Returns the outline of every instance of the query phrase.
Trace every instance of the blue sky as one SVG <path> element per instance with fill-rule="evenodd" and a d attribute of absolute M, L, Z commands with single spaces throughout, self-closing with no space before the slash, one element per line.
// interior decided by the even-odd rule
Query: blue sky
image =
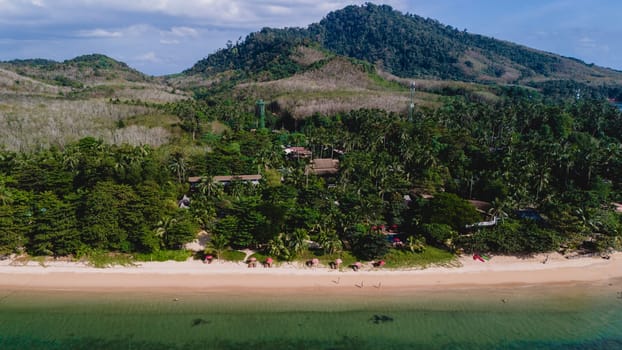
<path fill-rule="evenodd" d="M 85 54 L 102 53 L 124 62 L 145 73 L 155 75 L 177 73 L 192 66 L 196 61 L 225 46 L 228 40 L 234 41 L 264 27 L 305 27 L 309 24 L 320 21 L 328 12 L 342 8 L 350 4 L 361 4 L 367 1 L 310 0 L 0 0 L 0 61 L 21 58 L 43 58 L 62 60 Z M 581 59 L 586 62 L 622 70 L 622 45 L 617 44 L 622 37 L 622 25 L 618 17 L 622 16 L 622 1 L 614 0 L 387 0 L 383 2 L 400 11 L 437 19 L 442 23 L 468 31 L 518 43 L 539 49 Z"/>

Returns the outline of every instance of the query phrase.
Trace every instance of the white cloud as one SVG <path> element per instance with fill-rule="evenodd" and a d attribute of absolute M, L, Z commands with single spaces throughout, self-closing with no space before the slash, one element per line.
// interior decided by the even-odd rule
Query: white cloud
<path fill-rule="evenodd" d="M 99 28 L 98 29 L 88 30 L 84 30 L 78 31 L 77 35 L 81 37 L 102 38 L 110 38 L 121 37 L 124 35 L 119 31 L 110 31 Z"/>
<path fill-rule="evenodd" d="M 134 60 L 139 61 L 144 61 L 152 63 L 159 63 L 163 61 L 152 51 L 149 52 L 145 53 L 134 58 Z"/>
<path fill-rule="evenodd" d="M 180 37 L 197 37 L 199 32 L 195 29 L 190 27 L 185 27 L 181 26 L 183 27 L 172 27 L 170 33 L 175 36 Z"/>
<path fill-rule="evenodd" d="M 153 26 L 145 24 L 138 24 L 136 25 L 132 25 L 121 30 L 125 36 L 139 37 L 144 35 L 150 32 L 155 32 L 156 30 Z"/>
<path fill-rule="evenodd" d="M 160 42 L 161 44 L 166 45 L 176 45 L 180 44 L 180 42 L 179 40 L 171 39 L 173 40 L 165 39 L 161 39 Z"/>
<path fill-rule="evenodd" d="M 366 1 L 326 0 L 261 0 L 147 0 L 56 0 L 52 2 L 45 0 L 0 0 L 0 4 L 3 11 L 10 7 L 33 16 L 43 18 L 55 18 L 78 21 L 81 15 L 88 17 L 98 16 L 103 19 L 110 12 L 110 18 L 132 16 L 134 19 L 141 15 L 161 15 L 172 17 L 184 18 L 196 21 L 208 22 L 212 25 L 241 27 L 284 26 L 305 26 L 313 21 L 317 21 L 329 11 L 338 9 L 350 4 L 361 4 Z M 382 2 L 392 4 L 402 4 L 404 0 L 386 0 Z M 0 19 L 6 15 L 0 14 Z M 44 12 L 42 7 L 46 7 Z"/>
<path fill-rule="evenodd" d="M 595 40 L 591 38 L 587 37 L 583 36 L 585 37 L 582 37 L 578 40 L 579 44 L 580 47 L 585 48 L 593 48 L 597 47 Z"/>

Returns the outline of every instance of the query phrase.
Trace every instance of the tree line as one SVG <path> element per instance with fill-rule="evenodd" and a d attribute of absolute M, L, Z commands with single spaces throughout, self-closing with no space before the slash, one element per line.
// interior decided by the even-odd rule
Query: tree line
<path fill-rule="evenodd" d="M 210 232 L 215 249 L 254 247 L 281 259 L 293 259 L 308 248 L 309 239 L 330 255 L 346 250 L 361 258 L 372 259 L 383 256 L 392 246 L 383 232 L 391 231 L 413 246 L 425 243 L 449 250 L 492 251 L 508 253 L 531 253 L 555 249 L 588 247 L 601 250 L 620 246 L 622 221 L 610 204 L 622 200 L 622 185 L 619 175 L 622 168 L 622 114 L 606 102 L 582 100 L 557 105 L 528 97 L 506 98 L 496 103 L 479 103 L 457 96 L 447 98 L 439 109 L 419 109 L 411 120 L 402 115 L 378 110 L 361 110 L 335 115 L 315 115 L 287 129 L 277 118 L 268 119 L 270 128 L 280 124 L 283 129 L 250 131 L 250 126 L 243 123 L 218 135 L 192 125 L 194 107 L 178 108 L 180 117 L 189 119 L 187 146 L 110 146 L 90 137 L 60 149 L 52 148 L 29 153 L 0 152 L 0 251 L 7 252 L 24 250 L 33 255 L 68 255 L 91 249 L 125 252 L 148 252 L 164 249 L 178 249 L 201 229 Z M 340 159 L 338 174 L 318 177 L 306 171 L 309 160 L 285 157 L 284 146 L 305 146 L 317 157 Z M 489 201 L 488 215 L 500 219 L 493 227 L 466 228 L 485 219 L 466 199 Z M 259 185 L 237 180 L 225 186 L 214 180 L 215 175 L 262 174 Z M 228 109 L 220 107 L 197 118 L 230 118 Z M 185 193 L 191 197 L 189 209 L 178 208 L 178 202 Z M 188 176 L 201 176 L 201 180 L 190 188 Z M 520 213 L 528 208 L 537 215 L 526 217 Z M 209 104 L 201 104 L 200 110 L 210 111 Z"/>

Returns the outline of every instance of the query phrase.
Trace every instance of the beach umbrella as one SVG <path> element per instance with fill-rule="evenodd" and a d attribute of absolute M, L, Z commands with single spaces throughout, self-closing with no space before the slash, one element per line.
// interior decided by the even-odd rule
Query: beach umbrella
<path fill-rule="evenodd" d="M 319 264 L 319 259 L 315 258 L 313 259 L 312 260 L 312 264 L 315 266 Z"/>
<path fill-rule="evenodd" d="M 270 257 L 269 256 L 266 260 L 267 263 L 271 264 L 273 261 L 274 260 Z"/>
<path fill-rule="evenodd" d="M 355 262 L 354 264 L 357 268 L 361 268 L 362 267 L 362 263 L 360 262 Z"/>
<path fill-rule="evenodd" d="M 256 257 L 252 257 L 249 259 L 252 263 L 253 262 L 257 261 L 257 258 Z"/>
<path fill-rule="evenodd" d="M 343 260 L 342 262 L 342 259 L 338 258 L 335 260 L 335 264 L 338 265 L 342 264 Z"/>

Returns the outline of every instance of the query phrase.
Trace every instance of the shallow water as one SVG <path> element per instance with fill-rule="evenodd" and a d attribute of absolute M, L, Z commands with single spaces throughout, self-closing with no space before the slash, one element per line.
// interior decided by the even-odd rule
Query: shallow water
<path fill-rule="evenodd" d="M 622 291 L 622 280 L 601 285 L 447 290 L 442 291 L 392 292 L 379 291 L 374 294 L 344 296 L 324 295 L 258 295 L 244 292 L 233 295 L 206 293 L 151 294 L 147 293 L 80 293 L 68 291 L 33 292 L 15 292 L 5 291 L 0 293 L 0 349 L 317 349 L 397 349 L 414 348 L 437 349 L 616 349 L 622 349 L 622 299 L 618 299 L 618 292 Z"/>

